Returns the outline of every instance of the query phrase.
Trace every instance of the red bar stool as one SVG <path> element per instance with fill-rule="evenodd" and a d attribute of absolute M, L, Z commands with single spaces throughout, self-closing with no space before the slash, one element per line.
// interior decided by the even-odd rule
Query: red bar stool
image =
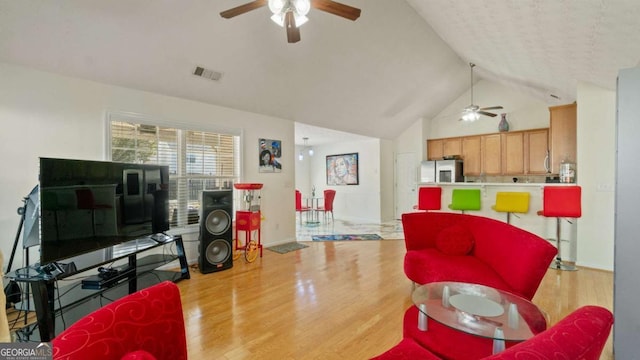
<path fill-rule="evenodd" d="M 561 218 L 581 218 L 581 186 L 545 186 L 543 189 L 543 209 L 537 212 L 537 214 L 546 217 L 556 217 L 556 238 L 557 254 L 555 263 L 550 266 L 554 269 L 574 271 L 578 269 L 574 266 L 563 262 L 561 256 Z M 567 219 L 570 224 L 572 222 Z"/>
<path fill-rule="evenodd" d="M 418 205 L 413 207 L 414 209 L 427 211 L 432 210 L 441 210 L 441 201 L 442 187 L 420 187 L 418 193 Z"/>

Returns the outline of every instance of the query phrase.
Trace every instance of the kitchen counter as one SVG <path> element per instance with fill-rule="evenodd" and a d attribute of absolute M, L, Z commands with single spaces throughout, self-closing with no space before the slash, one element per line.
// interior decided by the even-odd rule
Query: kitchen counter
<path fill-rule="evenodd" d="M 466 211 L 467 214 L 482 216 L 506 222 L 506 213 L 493 211 L 492 207 L 495 203 L 496 193 L 502 191 L 518 191 L 530 193 L 529 212 L 524 214 L 511 214 L 511 224 L 531 232 L 543 238 L 552 240 L 555 246 L 556 221 L 552 218 L 547 218 L 537 215 L 537 211 L 542 209 L 543 203 L 542 198 L 544 186 L 577 186 L 575 183 L 500 183 L 467 182 L 463 183 L 419 183 L 417 187 L 426 186 L 438 186 L 442 188 L 442 211 L 449 211 L 458 212 L 447 208 L 451 201 L 452 190 L 456 188 L 479 188 L 481 192 L 481 211 Z M 562 247 L 563 260 L 576 261 L 576 238 L 578 222 L 571 219 L 572 224 L 565 220 L 561 221 Z"/>

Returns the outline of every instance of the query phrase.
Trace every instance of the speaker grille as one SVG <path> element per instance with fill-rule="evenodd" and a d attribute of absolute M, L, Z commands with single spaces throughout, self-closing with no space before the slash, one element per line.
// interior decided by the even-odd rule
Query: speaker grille
<path fill-rule="evenodd" d="M 205 252 L 205 256 L 208 263 L 215 265 L 224 263 L 228 260 L 232 253 L 230 243 L 224 239 L 216 239 L 207 245 Z"/>
<path fill-rule="evenodd" d="M 227 231 L 230 228 L 232 221 L 229 213 L 221 209 L 216 210 L 212 211 L 207 215 L 205 222 L 205 226 L 208 232 L 214 235 L 220 235 Z"/>

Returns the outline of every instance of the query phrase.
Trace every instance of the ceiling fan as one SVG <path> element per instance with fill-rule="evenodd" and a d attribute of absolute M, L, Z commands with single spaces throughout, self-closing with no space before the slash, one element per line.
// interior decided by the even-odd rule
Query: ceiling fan
<path fill-rule="evenodd" d="M 493 117 L 497 116 L 497 114 L 486 111 L 489 110 L 494 110 L 503 109 L 503 107 L 499 106 L 485 107 L 481 108 L 473 103 L 473 69 L 476 65 L 473 63 L 469 63 L 470 67 L 471 77 L 471 88 L 470 92 L 471 96 L 471 104 L 464 108 L 460 121 L 474 121 L 479 119 L 480 115 L 483 115 Z"/>
<path fill-rule="evenodd" d="M 329 0 L 256 0 L 227 10 L 220 13 L 223 18 L 231 18 L 261 7 L 268 5 L 273 15 L 271 19 L 279 25 L 286 29 L 288 43 L 294 43 L 300 41 L 300 34 L 299 27 L 308 21 L 307 14 L 311 7 L 354 21 L 360 16 L 361 11 L 360 9 Z"/>

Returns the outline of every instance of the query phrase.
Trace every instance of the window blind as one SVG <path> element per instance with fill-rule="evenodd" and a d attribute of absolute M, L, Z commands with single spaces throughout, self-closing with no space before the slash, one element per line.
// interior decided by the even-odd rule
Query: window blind
<path fill-rule="evenodd" d="M 172 227 L 199 223 L 200 198 L 202 190 L 232 189 L 233 183 L 238 181 L 240 172 L 240 140 L 238 135 L 175 128 L 124 121 L 110 121 L 111 157 L 113 162 L 144 163 L 165 165 L 169 166 L 170 188 L 169 198 L 170 212 L 170 222 Z"/>

